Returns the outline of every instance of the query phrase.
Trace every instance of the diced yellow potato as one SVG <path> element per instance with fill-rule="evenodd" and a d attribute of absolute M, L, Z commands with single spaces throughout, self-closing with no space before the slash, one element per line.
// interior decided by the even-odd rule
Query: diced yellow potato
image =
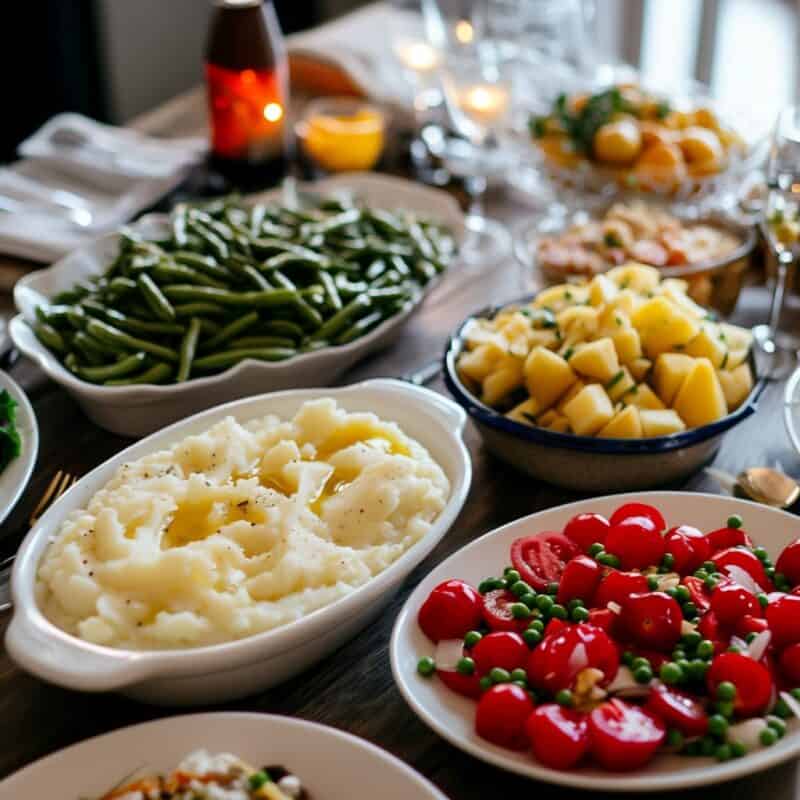
<path fill-rule="evenodd" d="M 752 335 L 751 331 L 745 328 L 727 323 L 723 322 L 719 324 L 719 329 L 724 338 L 724 340 L 730 350 L 749 349 L 752 343 Z"/>
<path fill-rule="evenodd" d="M 615 376 L 619 370 L 619 362 L 613 342 L 610 338 L 606 337 L 579 346 L 570 359 L 569 366 L 576 372 L 605 383 Z"/>
<path fill-rule="evenodd" d="M 486 405 L 493 406 L 501 402 L 513 391 L 523 385 L 523 360 L 507 355 L 483 381 L 481 399 Z"/>
<path fill-rule="evenodd" d="M 506 350 L 494 344 L 487 343 L 477 346 L 474 350 L 462 354 L 458 361 L 458 368 L 460 373 L 473 381 L 482 382 L 485 378 L 496 366 L 500 360 L 506 356 Z"/>
<path fill-rule="evenodd" d="M 730 371 L 726 370 L 719 371 L 717 374 L 726 402 L 729 411 L 735 410 L 749 395 L 753 387 L 753 377 L 748 364 L 744 363 Z"/>
<path fill-rule="evenodd" d="M 630 364 L 642 356 L 641 340 L 638 332 L 635 328 L 627 327 L 619 330 L 611 335 L 612 340 L 620 362 L 626 364 Z"/>
<path fill-rule="evenodd" d="M 642 409 L 640 413 L 641 426 L 644 437 L 649 437 L 662 436 L 686 430 L 686 425 L 677 413 L 672 409 Z"/>
<path fill-rule="evenodd" d="M 724 362 L 724 368 L 730 370 L 735 368 L 747 361 L 749 353 L 749 349 L 745 348 L 740 349 L 732 349 L 728 351 L 728 356 L 727 361 Z"/>
<path fill-rule="evenodd" d="M 630 289 L 623 289 L 609 305 L 614 307 L 615 309 L 623 312 L 630 317 L 638 307 L 640 307 L 644 301 L 640 295 Z"/>
<path fill-rule="evenodd" d="M 627 368 L 622 367 L 618 373 L 604 386 L 612 402 L 617 402 L 621 400 L 624 395 L 633 388 L 636 384 Z"/>
<path fill-rule="evenodd" d="M 609 423 L 600 430 L 597 435 L 601 437 L 612 438 L 642 438 L 642 428 L 640 418 L 640 410 L 635 406 L 627 406 L 616 413 Z"/>
<path fill-rule="evenodd" d="M 545 289 L 537 295 L 531 304 L 534 308 L 549 308 L 555 313 L 571 305 L 584 303 L 588 298 L 588 290 L 585 286 L 581 286 L 568 284 L 562 284 Z"/>
<path fill-rule="evenodd" d="M 699 331 L 699 325 L 697 321 L 681 311 L 666 298 L 661 295 L 647 301 L 635 311 L 631 318 L 632 324 L 639 331 L 644 352 L 651 359 L 657 357 L 660 353 L 671 351 L 677 347 L 684 346 L 696 336 Z"/>
<path fill-rule="evenodd" d="M 720 332 L 718 328 L 711 324 L 705 324 L 701 330 L 686 346 L 684 352 L 691 356 L 708 358 L 717 369 L 722 365 L 726 358 L 728 350 L 724 342 L 720 337 Z"/>
<path fill-rule="evenodd" d="M 537 402 L 534 398 L 529 398 L 519 404 L 509 411 L 505 416 L 517 422 L 532 426 L 536 424 L 537 417 L 541 410 Z"/>
<path fill-rule="evenodd" d="M 679 389 L 694 363 L 694 358 L 684 353 L 662 353 L 655 361 L 653 373 L 653 387 L 660 398 L 668 407 L 672 403 Z"/>
<path fill-rule="evenodd" d="M 528 344 L 530 349 L 537 347 L 544 347 L 548 349 L 553 349 L 557 347 L 560 341 L 557 333 L 554 328 L 542 328 L 540 329 L 531 330 L 528 339 Z"/>
<path fill-rule="evenodd" d="M 649 372 L 652 366 L 652 363 L 649 359 L 641 357 L 627 364 L 632 375 L 637 382 L 642 382 Z"/>
<path fill-rule="evenodd" d="M 561 433 L 567 433 L 571 431 L 569 420 L 566 416 L 560 415 L 548 426 L 548 430 Z"/>
<path fill-rule="evenodd" d="M 539 416 L 536 421 L 537 425 L 544 428 L 548 428 L 552 424 L 561 416 L 556 410 L 552 409 L 546 411 Z"/>
<path fill-rule="evenodd" d="M 698 358 L 682 384 L 673 402 L 673 407 L 688 426 L 693 428 L 708 424 L 724 417 L 727 413 L 727 404 L 719 380 L 711 362 L 706 358 Z"/>
<path fill-rule="evenodd" d="M 577 377 L 568 363 L 559 355 L 542 347 L 538 347 L 533 349 L 527 358 L 524 365 L 524 374 L 525 384 L 530 395 L 536 399 L 542 409 L 549 408 L 575 381 Z"/>
<path fill-rule="evenodd" d="M 628 263 L 612 269 L 605 275 L 621 289 L 629 288 L 637 292 L 642 293 L 655 290 L 658 286 L 660 281 L 660 272 L 654 267 L 633 262 Z"/>
<path fill-rule="evenodd" d="M 589 301 L 592 306 L 603 306 L 614 300 L 619 292 L 618 286 L 604 274 L 597 274 L 590 282 L 588 286 L 589 294 Z"/>
<path fill-rule="evenodd" d="M 660 293 L 667 298 L 685 313 L 698 320 L 704 319 L 707 315 L 707 310 L 702 306 L 696 303 L 692 298 L 687 295 L 688 284 L 685 281 L 676 279 L 667 279 L 662 282 L 660 289 Z"/>
<path fill-rule="evenodd" d="M 642 409 L 662 410 L 665 406 L 647 383 L 641 383 L 636 385 L 635 389 L 631 390 L 622 397 L 622 401 L 627 405 L 634 405 Z"/>
<path fill-rule="evenodd" d="M 506 340 L 498 331 L 494 326 L 496 322 L 486 319 L 472 319 L 465 325 L 463 336 L 467 349 L 472 350 L 483 344 L 487 344 L 492 345 L 505 352 L 506 348 Z"/>
<path fill-rule="evenodd" d="M 594 435 L 613 418 L 613 407 L 609 398 L 602 386 L 598 384 L 589 384 L 564 407 L 564 413 L 568 420 L 573 431 L 578 435 Z"/>
<path fill-rule="evenodd" d="M 585 341 L 593 338 L 597 331 L 598 325 L 598 313 L 596 309 L 588 306 L 572 306 L 560 312 L 556 318 L 558 326 L 562 333 L 564 343 L 573 343 Z"/>
<path fill-rule="evenodd" d="M 584 381 L 578 378 L 570 387 L 558 402 L 556 409 L 562 414 L 565 405 L 585 387 Z"/>

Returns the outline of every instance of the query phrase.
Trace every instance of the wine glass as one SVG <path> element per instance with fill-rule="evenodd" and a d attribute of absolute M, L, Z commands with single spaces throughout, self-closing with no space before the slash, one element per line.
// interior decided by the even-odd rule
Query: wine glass
<path fill-rule="evenodd" d="M 771 361 L 771 377 L 779 378 L 788 373 L 800 347 L 800 338 L 779 331 L 790 269 L 794 267 L 800 251 L 800 107 L 794 106 L 783 110 L 777 120 L 772 140 L 766 173 L 768 196 L 763 216 L 760 223 L 765 239 L 776 259 L 777 267 L 767 324 L 754 327 L 753 332 L 761 351 L 769 356 Z"/>

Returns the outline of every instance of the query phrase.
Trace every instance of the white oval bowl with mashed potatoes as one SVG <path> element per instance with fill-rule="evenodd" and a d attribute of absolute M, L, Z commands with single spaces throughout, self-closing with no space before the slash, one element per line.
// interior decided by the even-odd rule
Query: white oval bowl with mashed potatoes
<path fill-rule="evenodd" d="M 149 702 L 180 704 L 218 702 L 275 685 L 335 649 L 380 613 L 402 581 L 445 535 L 464 503 L 471 479 L 470 459 L 461 438 L 466 415 L 454 403 L 428 390 L 391 380 L 375 380 L 343 388 L 288 391 L 237 401 L 193 416 L 133 445 L 87 475 L 46 513 L 22 544 L 13 575 L 14 615 L 6 635 L 7 650 L 22 667 L 53 683 L 85 691 L 119 690 Z"/>

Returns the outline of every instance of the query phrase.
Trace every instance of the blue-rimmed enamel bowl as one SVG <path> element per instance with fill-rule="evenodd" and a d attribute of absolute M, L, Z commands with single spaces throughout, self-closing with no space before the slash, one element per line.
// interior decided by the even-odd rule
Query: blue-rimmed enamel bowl
<path fill-rule="evenodd" d="M 755 412 L 758 400 L 765 386 L 765 379 L 758 377 L 750 394 L 738 409 L 724 418 L 708 425 L 665 436 L 637 439 L 617 439 L 581 436 L 551 431 L 518 423 L 482 403 L 460 379 L 455 365 L 464 347 L 464 329 L 475 318 L 492 318 L 502 307 L 529 302 L 533 294 L 499 306 L 487 307 L 471 315 L 463 321 L 447 345 L 443 365 L 445 382 L 454 399 L 462 406 L 474 422 L 488 449 L 499 458 L 535 478 L 573 490 L 593 492 L 610 492 L 639 490 L 674 484 L 685 479 L 715 458 L 725 433 Z M 751 352 L 750 363 L 753 374 L 757 376 L 756 366 Z"/>

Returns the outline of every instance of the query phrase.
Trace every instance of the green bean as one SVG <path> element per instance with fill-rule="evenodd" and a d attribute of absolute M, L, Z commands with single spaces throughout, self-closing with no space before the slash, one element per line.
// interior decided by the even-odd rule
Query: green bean
<path fill-rule="evenodd" d="M 406 228 L 394 215 L 387 211 L 379 210 L 371 210 L 366 214 L 367 219 L 374 224 L 377 229 L 385 235 L 394 236 L 402 235 L 406 232 Z"/>
<path fill-rule="evenodd" d="M 210 320 L 204 317 L 198 317 L 200 324 L 200 330 L 202 335 L 207 336 L 214 336 L 220 331 L 222 326 L 218 323 L 212 320 Z"/>
<path fill-rule="evenodd" d="M 255 285 L 257 289 L 264 290 L 268 290 L 274 288 L 267 280 L 256 268 L 249 264 L 244 266 L 242 270 L 244 275 L 249 278 L 251 282 Z"/>
<path fill-rule="evenodd" d="M 324 349 L 331 346 L 331 342 L 326 339 L 310 339 L 305 342 L 300 349 L 300 353 L 306 353 L 313 352 Z"/>
<path fill-rule="evenodd" d="M 89 335 L 84 331 L 80 331 L 74 336 L 72 344 L 87 356 L 88 361 L 98 360 L 102 363 L 107 363 L 109 358 L 119 357 L 118 351 L 104 342 L 100 341 Z"/>
<path fill-rule="evenodd" d="M 406 298 L 409 293 L 408 289 L 402 286 L 393 286 L 395 287 L 376 288 L 368 290 L 367 294 L 372 301 L 377 305 L 383 305 L 389 302 Z"/>
<path fill-rule="evenodd" d="M 328 298 L 328 305 L 335 311 L 341 310 L 343 305 L 334 281 L 331 275 L 324 271 L 318 272 L 318 278 Z"/>
<path fill-rule="evenodd" d="M 323 323 L 323 319 L 322 315 L 299 295 L 295 295 L 294 307 L 300 320 L 305 323 L 312 330 L 319 328 Z"/>
<path fill-rule="evenodd" d="M 123 358 L 112 364 L 102 366 L 78 367 L 77 374 L 85 380 L 95 383 L 102 383 L 108 380 L 119 378 L 134 372 L 145 364 L 147 360 L 147 356 L 144 352 L 140 351 Z"/>
<path fill-rule="evenodd" d="M 166 361 L 175 362 L 179 360 L 178 355 L 173 349 L 134 337 L 97 319 L 91 319 L 87 325 L 87 332 L 100 341 L 126 349 L 133 350 L 142 350 L 148 353 Z"/>
<path fill-rule="evenodd" d="M 132 258 L 130 264 L 130 270 L 134 272 L 138 272 L 150 269 L 156 265 L 160 261 L 160 256 L 157 254 L 146 254 L 142 255 L 137 255 Z"/>
<path fill-rule="evenodd" d="M 86 318 L 85 312 L 81 306 L 74 305 L 68 307 L 66 313 L 67 320 L 74 330 L 80 330 L 84 327 Z"/>
<path fill-rule="evenodd" d="M 357 222 L 361 219 L 362 213 L 360 209 L 356 208 L 352 208 L 321 221 L 303 224 L 300 228 L 300 235 L 304 238 L 316 234 L 327 234 L 340 229 Z"/>
<path fill-rule="evenodd" d="M 131 332 L 152 335 L 182 335 L 185 330 L 184 326 L 175 322 L 164 322 L 139 319 L 107 307 L 93 301 L 87 300 L 82 303 L 85 310 L 112 323 L 117 327 Z"/>
<path fill-rule="evenodd" d="M 172 223 L 173 238 L 175 245 L 180 248 L 184 247 L 188 244 L 186 225 L 186 209 L 185 205 L 181 204 L 174 208 L 171 221 Z"/>
<path fill-rule="evenodd" d="M 183 264 L 173 263 L 162 260 L 152 269 L 152 274 L 163 282 L 185 281 L 215 288 L 227 288 L 227 284 L 217 280 L 197 270 Z"/>
<path fill-rule="evenodd" d="M 283 252 L 269 258 L 261 264 L 261 268 L 265 270 L 282 269 L 288 266 L 301 267 L 309 269 L 315 269 L 323 268 L 330 265 L 329 260 L 324 256 L 310 250 L 305 254 L 300 254 L 289 252 Z"/>
<path fill-rule="evenodd" d="M 181 343 L 179 367 L 175 379 L 178 383 L 186 381 L 189 376 L 194 358 L 201 327 L 201 323 L 200 319 L 196 317 L 192 317 L 187 331 Z"/>
<path fill-rule="evenodd" d="M 79 363 L 77 358 L 74 352 L 68 352 L 64 359 L 65 366 L 72 372 L 76 372 L 79 367 Z"/>
<path fill-rule="evenodd" d="M 73 306 L 61 305 L 52 305 L 48 307 L 37 306 L 35 310 L 35 314 L 40 323 L 52 325 L 53 328 L 65 327 L 69 326 L 68 311 Z"/>
<path fill-rule="evenodd" d="M 401 279 L 401 275 L 393 269 L 390 269 L 376 280 L 373 284 L 373 288 L 381 288 L 399 283 Z"/>
<path fill-rule="evenodd" d="M 219 265 L 213 256 L 187 251 L 179 250 L 169 254 L 172 259 L 176 262 L 192 268 L 213 277 L 223 281 L 229 279 L 230 274 L 223 266 Z"/>
<path fill-rule="evenodd" d="M 276 347 L 287 348 L 294 348 L 297 342 L 292 338 L 273 336 L 245 336 L 230 340 L 230 346 L 235 349 L 268 348 Z"/>
<path fill-rule="evenodd" d="M 296 285 L 278 269 L 276 269 L 271 272 L 271 277 L 276 284 L 281 288 L 296 290 Z"/>
<path fill-rule="evenodd" d="M 371 281 L 376 279 L 386 271 L 387 265 L 383 259 L 377 259 L 372 262 L 366 270 L 365 273 L 366 278 Z"/>
<path fill-rule="evenodd" d="M 200 301 L 209 301 L 232 307 L 262 307 L 267 308 L 284 305 L 292 305 L 297 299 L 296 292 L 284 289 L 274 289 L 266 291 L 233 292 L 233 291 L 189 285 L 170 285 L 163 287 L 164 294 L 171 300 Z"/>
<path fill-rule="evenodd" d="M 330 339 L 334 337 L 359 316 L 365 312 L 372 304 L 370 297 L 366 294 L 360 294 L 320 326 L 311 338 L 316 340 L 321 339 Z"/>
<path fill-rule="evenodd" d="M 188 214 L 192 220 L 197 220 L 203 224 L 206 228 L 227 243 L 231 243 L 234 238 L 234 233 L 228 225 L 212 217 L 199 209 L 191 209 Z"/>
<path fill-rule="evenodd" d="M 244 348 L 224 351 L 194 360 L 194 367 L 199 370 L 211 370 L 229 367 L 247 358 L 266 361 L 276 361 L 288 359 L 298 352 L 293 348 L 269 347 L 271 348 Z"/>
<path fill-rule="evenodd" d="M 164 363 L 158 363 L 141 374 L 138 375 L 105 381 L 104 386 L 120 386 L 163 383 L 171 377 L 173 373 L 173 367 Z"/>
<path fill-rule="evenodd" d="M 427 283 L 435 278 L 439 273 L 439 271 L 430 260 L 418 260 L 414 262 L 413 267 L 414 272 Z"/>
<path fill-rule="evenodd" d="M 266 212 L 266 206 L 262 203 L 252 206 L 250 213 L 250 232 L 252 237 L 254 238 L 258 237 L 261 231 L 261 226 L 264 221 Z"/>
<path fill-rule="evenodd" d="M 173 307 L 149 275 L 145 274 L 140 274 L 137 279 L 137 283 L 142 294 L 147 304 L 156 316 L 165 321 L 170 321 L 175 319 L 175 312 Z"/>
<path fill-rule="evenodd" d="M 183 318 L 198 315 L 222 315 L 227 314 L 227 309 L 219 304 L 206 301 L 198 301 L 175 305 L 174 309 L 178 318 Z"/>
<path fill-rule="evenodd" d="M 405 277 L 409 276 L 411 274 L 411 270 L 405 259 L 399 256 L 395 255 L 390 257 L 390 260 L 392 267 L 400 276 Z"/>
<path fill-rule="evenodd" d="M 108 363 L 108 356 L 105 354 L 84 345 L 85 340 L 89 338 L 86 334 L 79 332 L 73 339 L 71 344 L 74 352 L 81 356 L 81 360 L 85 361 L 91 366 L 99 366 Z"/>
<path fill-rule="evenodd" d="M 237 336 L 258 322 L 259 317 L 257 312 L 253 311 L 233 321 L 221 329 L 215 336 L 203 343 L 202 350 L 212 350 L 220 345 Z"/>
<path fill-rule="evenodd" d="M 64 355 L 67 351 L 67 344 L 63 336 L 57 329 L 47 322 L 40 322 L 33 325 L 33 329 L 36 336 L 46 347 Z"/>
<path fill-rule="evenodd" d="M 281 337 L 287 337 L 298 340 L 303 338 L 305 334 L 304 330 L 297 324 L 288 320 L 279 320 L 275 319 L 266 322 L 261 327 L 265 334 L 273 335 Z"/>
<path fill-rule="evenodd" d="M 196 220 L 190 219 L 186 226 L 201 239 L 217 259 L 224 261 L 229 257 L 230 251 L 226 242 L 215 232 L 209 229 Z"/>
<path fill-rule="evenodd" d="M 132 291 L 136 291 L 137 283 L 129 278 L 121 276 L 117 276 L 111 280 L 105 295 L 115 301 L 116 300 Z"/>
<path fill-rule="evenodd" d="M 334 340 L 337 345 L 346 344 L 358 338 L 366 333 L 381 322 L 386 317 L 383 311 L 377 310 L 359 319 L 343 332 Z"/>

